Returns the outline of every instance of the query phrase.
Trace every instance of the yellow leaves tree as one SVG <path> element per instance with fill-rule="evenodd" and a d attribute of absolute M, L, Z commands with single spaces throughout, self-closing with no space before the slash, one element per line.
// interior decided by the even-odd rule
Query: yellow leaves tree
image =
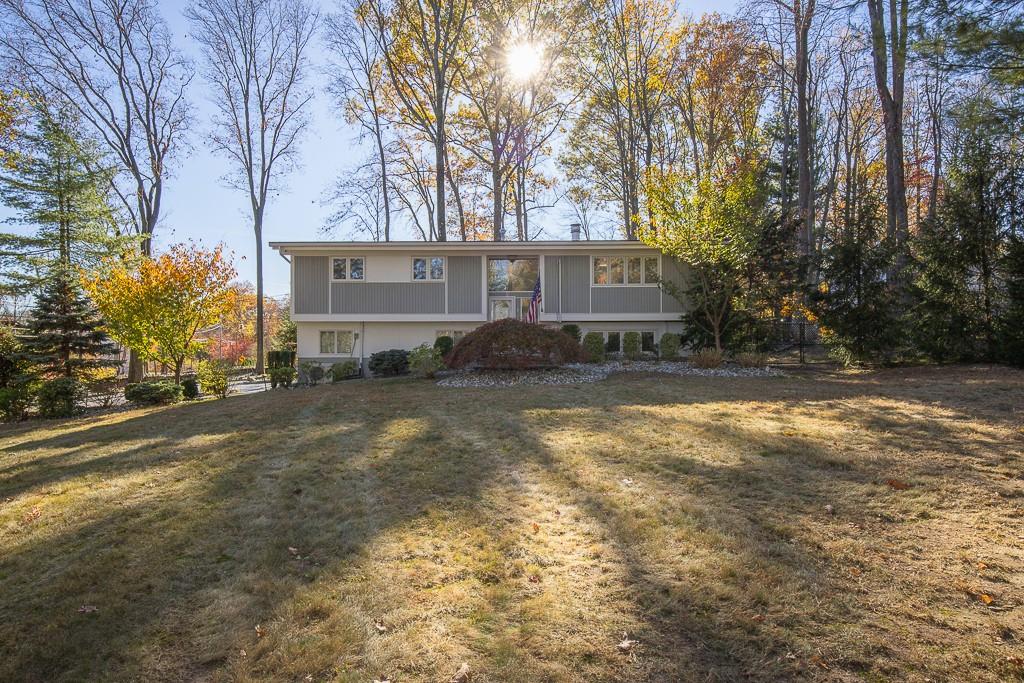
<path fill-rule="evenodd" d="M 142 358 L 173 365 L 175 369 L 175 381 L 180 382 L 181 369 L 185 359 L 195 354 L 201 347 L 195 336 L 199 330 L 217 322 L 232 303 L 230 283 L 237 273 L 220 245 L 208 251 L 191 245 L 177 244 L 156 258 L 145 257 L 137 265 L 118 260 L 108 260 L 104 269 L 83 277 L 83 284 L 106 320 L 106 329 L 110 336 L 138 352 Z"/>

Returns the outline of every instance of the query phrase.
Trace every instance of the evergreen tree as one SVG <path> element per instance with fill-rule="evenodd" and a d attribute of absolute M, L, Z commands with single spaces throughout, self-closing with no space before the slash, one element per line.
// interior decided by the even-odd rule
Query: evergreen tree
<path fill-rule="evenodd" d="M 36 306 L 28 323 L 26 333 L 21 339 L 25 358 L 39 369 L 40 374 L 52 377 L 76 378 L 84 372 L 93 369 L 116 367 L 120 361 L 111 357 L 118 353 L 118 347 L 101 329 L 102 322 L 97 310 L 85 296 L 78 282 L 66 269 L 50 278 L 37 298 Z"/>
<path fill-rule="evenodd" d="M 0 173 L 0 201 L 18 213 L 7 222 L 34 227 L 33 232 L 0 234 L 0 291 L 16 295 L 37 292 L 47 276 L 72 267 L 90 269 L 111 252 L 129 246 L 130 239 L 118 234 L 116 214 L 108 200 L 112 177 L 95 146 L 80 136 L 74 117 L 67 110 L 39 105 L 34 110 L 35 128 L 19 136 L 17 150 L 12 163 Z"/>
<path fill-rule="evenodd" d="M 1006 286 L 1007 305 L 999 321 L 999 345 L 1001 360 L 1020 367 L 1024 367 L 1024 236 L 1014 236 L 1011 240 L 1004 260 L 1003 269 Z"/>
<path fill-rule="evenodd" d="M 999 355 L 997 333 L 998 319 L 1005 299 L 999 271 L 1007 245 L 1004 187 L 1006 179 L 1000 144 L 1002 123 L 988 115 L 993 109 L 991 99 L 983 96 L 968 100 L 954 118 L 957 124 L 945 193 L 935 220 L 924 222 L 918 241 L 915 322 L 917 345 L 934 360 L 996 360 Z"/>
<path fill-rule="evenodd" d="M 822 259 L 822 288 L 813 295 L 813 301 L 819 320 L 822 339 L 834 355 L 847 363 L 869 361 L 891 361 L 900 345 L 899 296 L 887 276 L 895 257 L 893 245 L 886 239 L 885 209 L 877 182 L 880 174 L 876 164 L 861 166 L 855 175 L 844 182 L 853 183 L 846 194 L 848 198 L 836 214 L 841 217 L 824 251 Z"/>

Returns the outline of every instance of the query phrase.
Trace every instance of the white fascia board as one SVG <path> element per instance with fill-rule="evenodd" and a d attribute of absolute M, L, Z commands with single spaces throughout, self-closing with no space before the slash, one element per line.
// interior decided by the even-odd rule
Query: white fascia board
<path fill-rule="evenodd" d="M 291 317 L 294 322 L 425 322 L 485 322 L 485 317 L 478 314 L 473 315 L 441 314 L 407 314 L 403 315 L 391 314 L 296 314 Z"/>

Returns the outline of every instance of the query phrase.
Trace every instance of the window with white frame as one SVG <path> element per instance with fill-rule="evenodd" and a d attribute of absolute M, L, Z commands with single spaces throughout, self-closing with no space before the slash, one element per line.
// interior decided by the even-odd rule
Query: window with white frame
<path fill-rule="evenodd" d="M 651 330 L 624 329 L 620 330 L 602 331 L 601 333 L 604 339 L 606 352 L 613 354 L 620 353 L 624 350 L 622 346 L 624 335 L 628 332 L 636 332 L 640 334 L 641 338 L 641 351 L 645 353 L 655 353 L 657 350 L 655 343 L 655 332 Z"/>
<path fill-rule="evenodd" d="M 592 284 L 596 286 L 617 286 L 630 285 L 635 286 L 656 285 L 659 280 L 659 259 L 655 256 L 614 256 L 596 256 L 592 258 Z"/>
<path fill-rule="evenodd" d="M 363 281 L 365 276 L 365 261 L 364 257 L 332 257 L 332 281 Z"/>
<path fill-rule="evenodd" d="M 460 340 L 465 336 L 466 332 L 462 330 L 436 330 L 436 338 L 444 336 L 450 337 L 456 344 Z"/>
<path fill-rule="evenodd" d="M 320 338 L 320 354 L 327 355 L 348 355 L 352 353 L 354 345 L 354 332 L 346 330 L 322 330 L 319 332 Z"/>
<path fill-rule="evenodd" d="M 412 260 L 412 279 L 415 281 L 443 281 L 445 277 L 445 257 L 437 256 L 432 257 L 414 257 Z"/>

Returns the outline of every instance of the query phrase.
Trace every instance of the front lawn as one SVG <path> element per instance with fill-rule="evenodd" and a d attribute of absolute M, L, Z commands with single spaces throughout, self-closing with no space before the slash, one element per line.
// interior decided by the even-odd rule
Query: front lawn
<path fill-rule="evenodd" d="M 474 681 L 945 680 L 1002 681 L 1024 677 L 1024 373 L 1003 368 L 975 367 L 797 374 L 786 378 L 711 378 L 629 374 L 590 384 L 459 390 L 417 380 L 364 381 L 78 419 L 0 428 L 0 680 L 88 680 L 447 681 L 465 661 Z"/>

